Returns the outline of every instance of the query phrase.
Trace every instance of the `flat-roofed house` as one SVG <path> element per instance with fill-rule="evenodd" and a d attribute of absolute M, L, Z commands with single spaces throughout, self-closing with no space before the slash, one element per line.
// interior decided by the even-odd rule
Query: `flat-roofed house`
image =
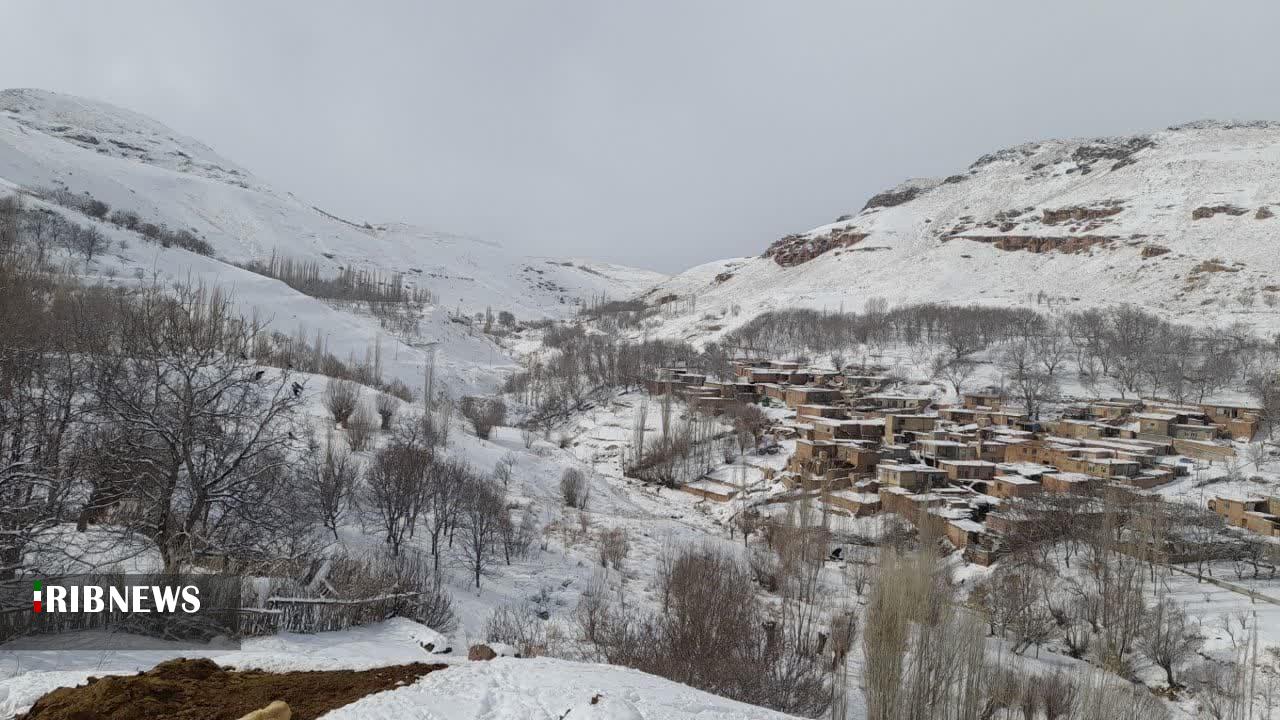
<path fill-rule="evenodd" d="M 877 480 L 882 487 L 889 486 L 898 487 L 914 493 L 924 492 L 944 482 L 946 475 L 944 471 L 924 464 L 904 464 L 881 462 L 877 467 Z"/>
<path fill-rule="evenodd" d="M 990 496 L 1005 499 L 1014 499 L 1031 497 L 1040 493 L 1043 486 L 1039 481 L 1018 475 L 995 475 L 988 485 Z"/>
<path fill-rule="evenodd" d="M 980 480 L 988 480 L 996 476 L 996 463 L 980 460 L 938 460 L 937 467 L 945 472 L 947 477 L 954 482 L 962 482 Z"/>
<path fill-rule="evenodd" d="M 1280 497 L 1256 497 L 1244 499 L 1235 499 L 1218 497 L 1210 500 L 1208 504 L 1209 508 L 1221 516 L 1230 524 L 1269 537 L 1280 537 Z"/>
<path fill-rule="evenodd" d="M 831 404 L 842 399 L 842 395 L 840 390 L 833 388 L 806 386 L 786 386 L 784 396 L 784 401 L 789 408 L 796 408 L 802 405 Z"/>

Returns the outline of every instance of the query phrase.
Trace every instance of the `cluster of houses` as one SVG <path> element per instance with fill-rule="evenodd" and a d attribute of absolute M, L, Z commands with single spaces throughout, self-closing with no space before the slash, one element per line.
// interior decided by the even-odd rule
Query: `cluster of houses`
<path fill-rule="evenodd" d="M 1191 472 L 1193 458 L 1215 461 L 1235 455 L 1230 439 L 1251 438 L 1260 424 L 1260 410 L 1240 404 L 1182 405 L 1156 400 L 1101 400 L 1068 406 L 1057 420 L 1034 421 L 995 391 L 965 393 L 957 405 L 939 406 L 930 396 L 890 391 L 900 385 L 877 368 L 855 373 L 807 368 L 791 361 L 735 362 L 732 380 L 719 381 L 679 369 L 665 369 L 647 385 L 651 394 L 676 393 L 697 412 L 720 413 L 738 401 L 782 405 L 794 412 L 772 428 L 778 438 L 794 439 L 795 449 L 784 471 L 775 475 L 795 497 L 813 497 L 830 511 L 858 517 L 893 512 L 915 523 L 929 521 L 973 562 L 987 564 L 999 556 L 1004 538 L 1017 530 L 1019 501 L 1045 493 L 1079 493 L 1104 485 L 1139 493 Z M 1280 537 L 1280 499 L 1242 502 L 1221 500 L 1209 505 L 1235 525 Z M 731 500 L 736 488 L 706 479 L 686 489 L 710 500 Z"/>

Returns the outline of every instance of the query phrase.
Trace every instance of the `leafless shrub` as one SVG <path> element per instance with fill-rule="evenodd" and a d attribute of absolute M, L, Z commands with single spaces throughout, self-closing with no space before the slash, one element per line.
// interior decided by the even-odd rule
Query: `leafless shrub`
<path fill-rule="evenodd" d="M 566 469 L 562 475 L 559 484 L 561 497 L 566 506 L 581 509 L 586 509 L 590 494 L 590 485 L 586 476 L 579 469 L 570 467 Z"/>
<path fill-rule="evenodd" d="M 504 402 L 497 398 L 485 398 L 473 396 L 467 396 L 462 399 L 460 410 L 463 416 L 472 426 L 477 436 L 482 439 L 488 439 L 493 428 L 503 424 L 506 418 L 506 407 Z"/>
<path fill-rule="evenodd" d="M 354 382 L 330 378 L 327 384 L 323 399 L 324 404 L 333 417 L 335 422 L 340 425 L 346 422 L 357 408 L 359 397 L 359 388 Z"/>
<path fill-rule="evenodd" d="M 388 394 L 379 394 L 376 399 L 375 409 L 380 418 L 382 431 L 387 431 L 391 429 L 391 425 L 398 408 L 398 402 L 396 398 Z"/>
<path fill-rule="evenodd" d="M 487 641 L 502 643 L 513 646 L 520 657 L 529 658 L 544 654 L 547 644 L 546 627 L 536 608 L 527 604 L 519 605 L 501 605 L 492 610 L 485 623 L 485 636 Z"/>
<path fill-rule="evenodd" d="M 606 568 L 611 565 L 616 570 L 621 571 L 625 559 L 629 551 L 629 540 L 625 528 L 611 528 L 606 530 L 602 529 L 599 534 L 599 553 L 601 566 Z"/>
<path fill-rule="evenodd" d="M 351 449 L 356 452 L 361 452 L 369 448 L 377 434 L 379 426 L 378 420 L 372 411 L 363 404 L 358 404 L 355 410 L 346 421 L 346 432 Z"/>
<path fill-rule="evenodd" d="M 414 594 L 404 603 L 402 615 L 447 635 L 457 629 L 458 621 L 452 599 L 444 588 L 429 559 L 421 554 L 409 552 L 398 555 L 383 553 L 351 554 L 343 550 L 331 558 L 323 580 L 324 596 L 339 599 L 359 599 L 377 595 Z"/>
<path fill-rule="evenodd" d="M 657 613 L 638 615 L 633 608 L 614 606 L 604 591 L 603 581 L 598 581 L 584 596 L 578 610 L 579 626 L 600 655 L 609 663 L 629 666 L 742 701 L 796 714 L 815 716 L 825 711 L 831 702 L 830 691 L 824 679 L 827 661 L 816 655 L 797 653 L 795 639 L 786 624 L 771 616 L 756 597 L 748 570 L 733 558 L 709 548 L 690 548 L 673 552 L 669 563 L 660 566 L 658 581 L 662 607 Z"/>

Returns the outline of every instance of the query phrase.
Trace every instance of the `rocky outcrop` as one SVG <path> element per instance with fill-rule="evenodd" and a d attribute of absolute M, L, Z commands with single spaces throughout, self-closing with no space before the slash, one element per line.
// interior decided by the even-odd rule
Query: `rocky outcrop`
<path fill-rule="evenodd" d="M 854 228 L 846 228 L 815 237 L 800 234 L 788 235 L 773 243 L 762 256 L 772 258 L 779 266 L 790 267 L 807 262 L 833 249 L 853 246 L 870 236 Z"/>
<path fill-rule="evenodd" d="M 1254 217 L 1258 220 L 1262 220 L 1272 218 L 1274 215 L 1273 211 L 1267 206 L 1262 206 L 1257 209 Z"/>
<path fill-rule="evenodd" d="M 1159 245 L 1152 244 L 1144 247 L 1141 253 L 1141 258 L 1152 258 L 1167 254 L 1170 252 L 1169 248 Z"/>
<path fill-rule="evenodd" d="M 952 237 L 991 245 L 1000 250 L 1007 251 L 1025 251 L 1035 253 L 1057 252 L 1068 254 L 1086 253 L 1091 247 L 1108 245 L 1120 239 L 1114 236 L 1090 235 L 1068 236 L 1040 236 L 1018 235 L 985 236 L 975 235 L 957 235 Z"/>
<path fill-rule="evenodd" d="M 1056 209 L 1043 209 L 1042 223 L 1048 225 L 1056 225 L 1069 222 L 1081 222 L 1101 220 L 1119 214 L 1125 208 L 1117 201 L 1110 201 L 1110 203 L 1099 206 L 1073 206 Z"/>
<path fill-rule="evenodd" d="M 864 206 L 863 210 L 882 207 L 891 207 L 903 204 L 912 200 L 922 194 L 922 188 L 911 186 L 901 190 L 881 192 L 871 197 Z"/>
<path fill-rule="evenodd" d="M 1244 215 L 1248 210 L 1237 206 L 1227 204 L 1212 206 L 1201 206 L 1192 211 L 1192 220 L 1198 220 L 1210 218 L 1218 214 L 1225 214 L 1233 216 L 1237 216 Z"/>

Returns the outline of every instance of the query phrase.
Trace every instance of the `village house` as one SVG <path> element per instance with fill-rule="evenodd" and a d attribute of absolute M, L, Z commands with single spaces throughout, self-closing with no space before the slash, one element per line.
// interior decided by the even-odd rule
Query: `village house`
<path fill-rule="evenodd" d="M 920 439 L 915 442 L 915 450 L 922 460 L 927 464 L 936 466 L 942 460 L 977 460 L 976 445 L 949 440 L 927 439 Z"/>
<path fill-rule="evenodd" d="M 1031 497 L 1040 493 L 1042 489 L 1041 481 L 1018 475 L 995 475 L 988 485 L 988 492 L 991 496 L 1003 499 L 1021 499 Z"/>
<path fill-rule="evenodd" d="M 920 414 L 887 414 L 883 416 L 884 426 L 884 436 L 885 442 L 894 442 L 909 444 L 917 435 L 931 433 L 936 427 L 939 419 L 937 416 Z"/>
<path fill-rule="evenodd" d="M 797 417 L 829 418 L 838 419 L 848 419 L 848 411 L 845 407 L 830 405 L 805 404 L 797 406 L 796 411 Z"/>
<path fill-rule="evenodd" d="M 1209 500 L 1208 505 L 1210 509 L 1225 519 L 1228 524 L 1270 537 L 1280 537 L 1280 497 L 1256 497 L 1242 500 L 1218 497 Z"/>
<path fill-rule="evenodd" d="M 788 408 L 794 409 L 802 405 L 816 405 L 831 404 L 843 398 L 841 391 L 834 388 L 807 386 L 786 386 L 784 392 L 783 399 Z"/>
<path fill-rule="evenodd" d="M 862 517 L 876 514 L 881 511 L 880 495 L 876 492 L 862 492 L 855 489 L 842 489 L 823 494 L 823 501 L 830 506 L 845 512 L 855 517 Z"/>
<path fill-rule="evenodd" d="M 996 476 L 996 463 L 980 460 L 938 460 L 937 467 L 942 470 L 950 481 L 958 483 L 968 483 L 979 480 L 989 480 Z"/>
<path fill-rule="evenodd" d="M 708 478 L 705 478 L 682 485 L 680 489 L 685 492 L 714 502 L 727 502 L 737 495 L 738 489 L 727 483 Z"/>
<path fill-rule="evenodd" d="M 877 479 L 882 489 L 889 486 L 901 488 L 913 493 L 924 492 L 944 483 L 946 476 L 945 471 L 923 464 L 902 464 L 886 462 L 881 462 L 877 467 Z"/>
<path fill-rule="evenodd" d="M 1087 492 L 1093 479 L 1086 475 L 1080 473 L 1062 472 L 1045 473 L 1041 478 L 1041 485 L 1046 492 L 1061 494 L 1083 494 Z"/>
<path fill-rule="evenodd" d="M 998 391 L 992 390 L 987 391 L 969 392 L 962 394 L 962 407 L 970 410 L 977 409 L 999 409 L 1003 402 L 1003 394 Z"/>
<path fill-rule="evenodd" d="M 1229 437 L 1250 440 L 1258 430 L 1261 420 L 1262 411 L 1259 407 L 1248 405 L 1231 403 L 1203 404 L 1201 409 L 1211 421 L 1221 427 Z"/>

